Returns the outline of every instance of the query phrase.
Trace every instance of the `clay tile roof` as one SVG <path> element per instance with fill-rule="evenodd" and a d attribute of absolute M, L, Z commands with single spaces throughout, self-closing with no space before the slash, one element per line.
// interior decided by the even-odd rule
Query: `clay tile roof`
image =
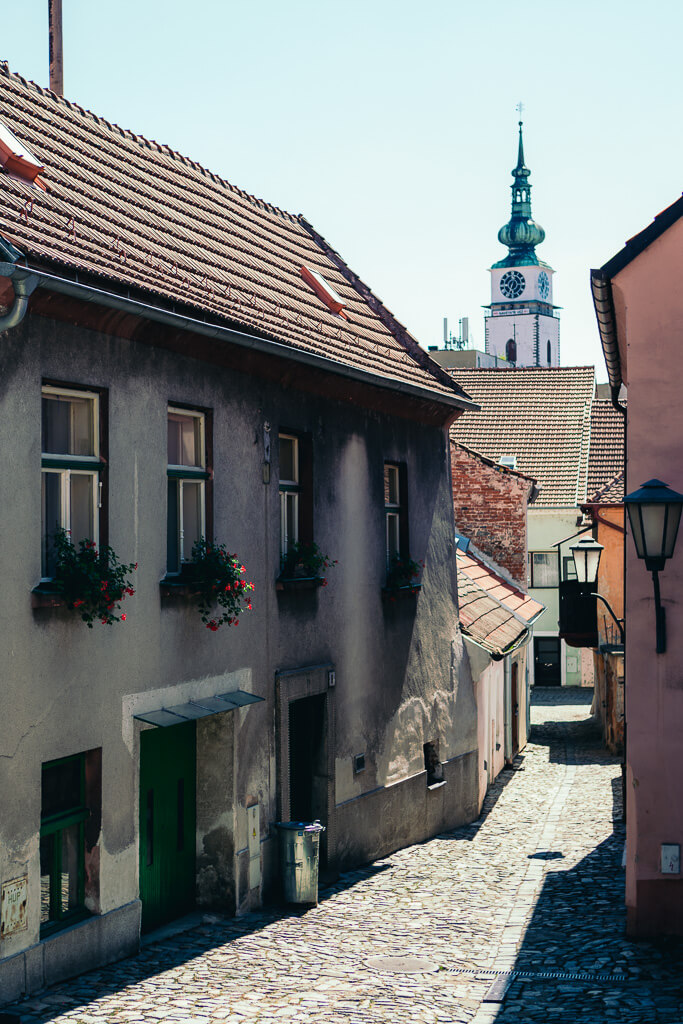
<path fill-rule="evenodd" d="M 610 480 L 601 488 L 589 497 L 587 504 L 622 504 L 624 496 L 624 471 L 622 470 Z"/>
<path fill-rule="evenodd" d="M 620 503 L 623 498 L 624 440 L 624 416 L 616 410 L 610 401 L 597 400 L 593 402 L 591 413 L 591 429 L 587 493 L 591 502 L 598 501 L 605 503 Z"/>
<path fill-rule="evenodd" d="M 525 639 L 528 634 L 529 627 L 544 610 L 544 605 L 533 599 L 524 591 L 506 580 L 492 569 L 484 560 L 457 550 L 459 618 L 462 632 L 490 652 L 494 659 L 499 659 Z"/>
<path fill-rule="evenodd" d="M 452 375 L 480 407 L 480 411 L 467 411 L 451 426 L 451 439 L 497 461 L 504 455 L 517 456 L 516 470 L 537 480 L 539 492 L 533 507 L 574 507 L 586 500 L 591 405 L 595 388 L 594 367 L 582 367 L 514 368 L 467 368 L 451 370 Z"/>
<path fill-rule="evenodd" d="M 111 290 L 139 289 L 170 306 L 173 302 L 192 307 L 222 324 L 373 374 L 387 387 L 397 382 L 427 389 L 435 400 L 467 399 L 462 390 L 427 354 L 303 217 L 294 216 L 251 195 L 168 147 L 133 134 L 22 78 L 0 61 L 0 119 L 46 168 L 41 175 L 47 192 L 0 172 L 0 233 L 21 250 L 32 267 L 48 264 L 52 273 L 89 280 Z M 320 274 L 342 300 L 348 320 L 331 310 L 301 276 L 303 266 Z"/>

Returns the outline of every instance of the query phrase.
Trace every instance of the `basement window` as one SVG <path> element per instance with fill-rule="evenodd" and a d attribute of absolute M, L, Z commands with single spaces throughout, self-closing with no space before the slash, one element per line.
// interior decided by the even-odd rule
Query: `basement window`
<path fill-rule="evenodd" d="M 344 301 L 319 272 L 314 271 L 304 265 L 301 269 L 301 276 L 323 302 L 333 313 L 337 313 L 345 319 L 348 319 L 344 309 L 345 305 Z"/>
<path fill-rule="evenodd" d="M 443 766 L 439 756 L 438 742 L 428 742 L 423 745 L 424 760 L 424 764 L 427 775 L 427 787 L 430 789 L 439 787 L 445 784 Z"/>
<path fill-rule="evenodd" d="M 0 120 L 0 165 L 10 176 L 31 184 L 35 184 L 45 191 L 45 185 L 38 176 L 45 168 L 27 147 L 21 143 L 11 131 Z"/>

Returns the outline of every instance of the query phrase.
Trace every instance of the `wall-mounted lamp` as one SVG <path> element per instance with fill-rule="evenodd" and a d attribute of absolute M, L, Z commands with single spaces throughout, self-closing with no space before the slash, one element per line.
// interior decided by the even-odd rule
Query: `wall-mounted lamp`
<path fill-rule="evenodd" d="M 596 583 L 600 559 L 604 547 L 592 538 L 588 538 L 580 541 L 570 547 L 574 560 L 577 582 L 582 583 Z"/>
<path fill-rule="evenodd" d="M 656 622 L 656 653 L 663 653 L 666 649 L 665 609 L 661 605 L 658 573 L 664 568 L 666 560 L 672 556 L 675 547 L 683 503 L 683 495 L 674 491 L 660 480 L 652 479 L 643 484 L 640 489 L 623 497 L 628 512 L 631 529 L 638 557 L 644 559 L 646 568 L 653 576 Z"/>

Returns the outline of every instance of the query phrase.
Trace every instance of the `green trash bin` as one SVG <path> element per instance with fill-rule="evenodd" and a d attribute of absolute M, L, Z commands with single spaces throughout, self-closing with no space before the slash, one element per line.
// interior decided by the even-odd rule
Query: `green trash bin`
<path fill-rule="evenodd" d="M 296 822 L 276 822 L 280 837 L 280 862 L 284 901 L 288 903 L 318 905 L 318 878 L 320 833 L 325 829 L 317 819 L 314 823 Z"/>

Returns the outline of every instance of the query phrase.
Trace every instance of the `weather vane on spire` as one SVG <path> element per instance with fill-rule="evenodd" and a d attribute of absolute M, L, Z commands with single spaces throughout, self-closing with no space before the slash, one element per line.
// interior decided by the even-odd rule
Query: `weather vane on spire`
<path fill-rule="evenodd" d="M 524 108 L 523 102 L 520 101 L 517 105 L 516 108 L 521 120 Z"/>

